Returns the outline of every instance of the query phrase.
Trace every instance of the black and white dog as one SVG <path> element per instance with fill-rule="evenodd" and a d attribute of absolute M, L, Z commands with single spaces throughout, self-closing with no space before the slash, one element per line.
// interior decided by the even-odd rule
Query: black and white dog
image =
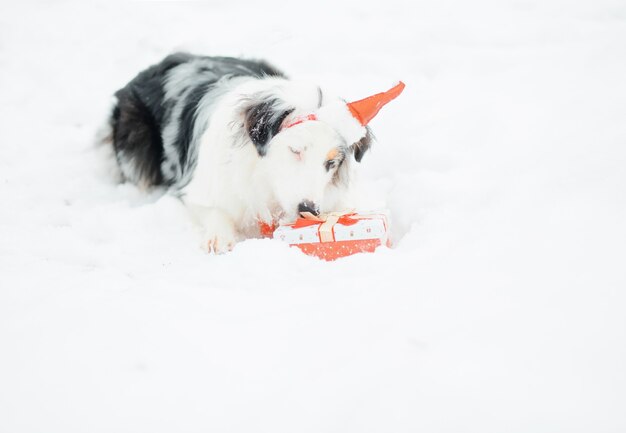
<path fill-rule="evenodd" d="M 397 85 L 393 96 L 381 101 L 378 95 L 350 104 L 312 85 L 288 80 L 283 73 L 265 62 L 225 57 L 206 57 L 177 52 L 142 72 L 115 94 L 116 101 L 110 120 L 110 135 L 118 164 L 124 178 L 142 187 L 163 186 L 178 194 L 202 227 L 205 247 L 210 251 L 223 252 L 231 249 L 238 240 L 259 235 L 259 224 L 294 218 L 300 212 L 318 213 L 351 207 L 351 191 L 354 163 L 360 162 L 371 143 L 371 134 L 366 124 L 386 102 L 399 94 Z"/>

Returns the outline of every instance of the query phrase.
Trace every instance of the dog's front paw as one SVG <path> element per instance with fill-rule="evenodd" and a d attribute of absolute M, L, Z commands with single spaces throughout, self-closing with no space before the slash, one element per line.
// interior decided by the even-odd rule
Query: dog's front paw
<path fill-rule="evenodd" d="M 204 245 L 206 249 L 209 253 L 222 254 L 231 251 L 234 247 L 237 241 L 234 233 L 230 233 L 224 232 L 219 233 L 207 232 L 204 237 Z"/>
<path fill-rule="evenodd" d="M 223 254 L 233 249 L 238 239 L 238 234 L 234 222 L 228 213 L 219 208 L 213 207 L 207 207 L 191 204 L 187 204 L 196 224 L 200 227 L 202 235 L 202 248 L 210 253 Z"/>
<path fill-rule="evenodd" d="M 233 223 L 228 216 L 221 212 L 208 212 L 203 220 L 203 247 L 210 253 L 222 254 L 232 250 L 237 242 L 237 234 Z"/>

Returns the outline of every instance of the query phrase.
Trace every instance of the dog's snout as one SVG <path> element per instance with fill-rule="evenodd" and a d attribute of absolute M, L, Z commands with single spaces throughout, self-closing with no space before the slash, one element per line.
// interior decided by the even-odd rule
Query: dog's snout
<path fill-rule="evenodd" d="M 298 212 L 300 213 L 309 212 L 314 215 L 316 216 L 320 214 L 319 208 L 315 203 L 309 200 L 305 200 L 298 204 Z"/>

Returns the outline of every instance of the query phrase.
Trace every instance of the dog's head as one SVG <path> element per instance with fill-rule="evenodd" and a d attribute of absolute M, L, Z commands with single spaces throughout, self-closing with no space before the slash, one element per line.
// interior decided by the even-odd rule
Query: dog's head
<path fill-rule="evenodd" d="M 261 159 L 259 167 L 270 184 L 273 193 L 287 219 L 292 219 L 300 212 L 310 212 L 316 215 L 322 212 L 334 211 L 336 206 L 341 205 L 342 196 L 349 188 L 354 162 L 360 162 L 371 145 L 372 135 L 367 124 L 387 101 L 380 102 L 379 93 L 377 101 L 372 102 L 369 98 L 349 104 L 338 98 L 324 97 L 319 88 L 315 88 L 317 103 L 312 106 L 301 97 L 296 102 L 287 91 L 265 94 L 247 106 L 244 112 L 244 128 L 250 140 L 254 145 Z M 366 101 L 366 106 L 361 105 Z"/>

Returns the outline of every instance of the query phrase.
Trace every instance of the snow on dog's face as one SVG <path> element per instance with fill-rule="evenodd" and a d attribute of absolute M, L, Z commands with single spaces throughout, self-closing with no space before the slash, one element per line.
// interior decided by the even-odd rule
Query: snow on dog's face
<path fill-rule="evenodd" d="M 349 143 L 328 123 L 316 120 L 308 120 L 286 127 L 293 115 L 293 109 L 279 108 L 281 104 L 274 101 L 250 110 L 246 122 L 248 133 L 260 156 L 259 166 L 273 193 L 275 199 L 283 211 L 285 219 L 292 220 L 301 212 L 310 212 L 314 214 L 321 212 L 335 211 L 349 187 L 353 161 L 359 162 L 371 143 L 369 131 L 358 143 Z"/>

